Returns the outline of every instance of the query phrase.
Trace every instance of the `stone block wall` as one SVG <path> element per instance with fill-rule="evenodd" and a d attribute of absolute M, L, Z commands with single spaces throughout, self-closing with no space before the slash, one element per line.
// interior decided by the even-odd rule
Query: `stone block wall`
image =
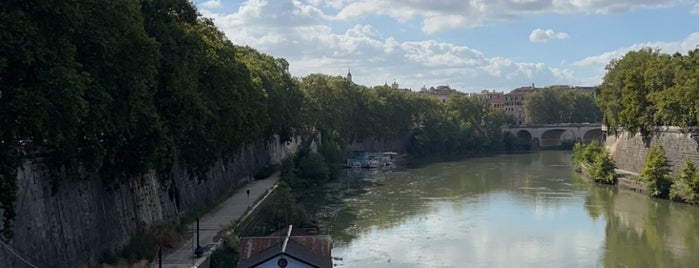
<path fill-rule="evenodd" d="M 693 130 L 685 133 L 676 127 L 662 127 L 655 133 L 648 143 L 644 141 L 640 134 L 631 135 L 627 132 L 620 133 L 616 136 L 607 136 L 605 143 L 606 147 L 612 154 L 616 162 L 617 168 L 637 173 L 641 173 L 647 153 L 652 146 L 662 145 L 672 166 L 672 172 L 675 177 L 684 165 L 686 160 L 690 160 L 699 166 L 699 131 Z"/>
<path fill-rule="evenodd" d="M 54 192 L 49 184 L 48 173 L 40 158 L 26 161 L 18 172 L 18 195 L 16 203 L 17 214 L 14 224 L 15 239 L 7 245 L 21 257 L 39 267 L 88 267 L 97 262 L 104 252 L 113 252 L 128 243 L 132 236 L 140 230 L 159 223 L 176 223 L 184 215 L 202 208 L 217 198 L 230 192 L 237 186 L 252 178 L 256 172 L 266 165 L 279 163 L 282 159 L 296 152 L 300 144 L 300 138 L 288 143 L 279 143 L 278 138 L 268 142 L 260 142 L 247 146 L 228 161 L 220 160 L 212 166 L 205 179 L 195 180 L 177 160 L 166 180 L 154 172 L 144 174 L 125 183 L 104 186 L 101 179 L 93 175 L 87 180 L 66 180 L 61 182 L 58 190 Z M 31 267 L 20 260 L 7 247 L 0 245 L 0 267 Z"/>

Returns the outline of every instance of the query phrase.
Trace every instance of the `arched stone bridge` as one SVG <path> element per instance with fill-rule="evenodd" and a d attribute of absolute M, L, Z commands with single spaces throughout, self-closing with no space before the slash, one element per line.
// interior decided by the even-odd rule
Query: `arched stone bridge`
<path fill-rule="evenodd" d="M 516 135 L 516 143 L 518 146 L 553 147 L 561 146 L 565 143 L 581 142 L 586 144 L 592 141 L 603 142 L 602 123 L 591 124 L 585 123 L 572 123 L 568 124 L 553 124 L 531 125 L 522 125 L 510 126 L 504 130 Z"/>

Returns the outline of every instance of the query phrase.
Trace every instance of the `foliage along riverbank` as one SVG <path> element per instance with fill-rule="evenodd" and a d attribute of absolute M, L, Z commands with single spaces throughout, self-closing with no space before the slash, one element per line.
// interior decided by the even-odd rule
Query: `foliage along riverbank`
<path fill-rule="evenodd" d="M 72 0 L 58 4 L 41 1 L 29 6 L 18 0 L 4 3 L 0 13 L 3 23 L 0 34 L 10 41 L 0 43 L 0 115 L 0 207 L 3 213 L 2 232 L 5 240 L 12 239 L 12 221 L 17 193 L 16 172 L 24 161 L 41 158 L 53 174 L 45 180 L 55 189 L 61 188 L 61 181 L 102 179 L 105 184 L 125 183 L 150 170 L 156 170 L 160 179 L 167 180 L 174 162 L 180 160 L 195 180 L 204 180 L 215 160 L 229 158 L 247 144 L 279 135 L 282 141 L 317 130 L 326 135 L 336 135 L 340 145 L 371 139 L 388 141 L 411 135 L 407 150 L 417 155 L 462 153 L 497 150 L 503 147 L 502 125 L 508 124 L 508 118 L 502 110 L 492 110 L 488 101 L 459 93 L 443 104 L 433 97 L 387 86 L 366 87 L 352 83 L 343 77 L 315 74 L 300 78 L 290 76 L 288 62 L 230 42 L 211 20 L 201 16 L 192 3 L 185 0 L 165 1 L 139 1 L 117 0 L 98 6 L 90 0 Z"/>
<path fill-rule="evenodd" d="M 651 197 L 664 198 L 691 204 L 699 204 L 699 175 L 693 162 L 687 161 L 677 177 L 670 176 L 670 165 L 663 146 L 653 146 L 646 157 L 640 178 L 632 175 L 624 178 L 625 187 L 643 192 Z M 587 145 L 576 144 L 572 158 L 576 171 L 584 174 L 596 182 L 606 184 L 617 184 L 620 173 L 616 173 L 614 162 L 609 152 L 595 141 Z"/>

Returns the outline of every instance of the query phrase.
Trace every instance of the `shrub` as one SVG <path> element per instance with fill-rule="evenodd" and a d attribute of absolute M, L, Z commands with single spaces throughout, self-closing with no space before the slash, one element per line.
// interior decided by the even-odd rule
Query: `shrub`
<path fill-rule="evenodd" d="M 299 159 L 299 175 L 301 179 L 312 185 L 322 183 L 326 181 L 329 177 L 329 169 L 326 163 L 324 158 L 320 153 L 311 152 Z"/>
<path fill-rule="evenodd" d="M 157 247 L 157 243 L 156 239 L 152 233 L 142 231 L 133 236 L 128 244 L 121 250 L 120 255 L 123 258 L 128 259 L 132 263 L 142 259 L 152 260 L 155 256 L 156 251 Z"/>
<path fill-rule="evenodd" d="M 595 182 L 610 184 L 616 183 L 615 163 L 609 152 L 595 141 L 585 145 L 578 143 L 573 146 L 573 153 L 572 160 L 576 171 L 580 172 L 583 165 L 588 166 L 590 175 Z"/>
<path fill-rule="evenodd" d="M 281 175 L 282 180 L 293 186 L 292 182 L 293 182 L 296 176 L 295 175 L 295 171 L 296 167 L 294 159 L 292 157 L 288 157 L 282 161 L 281 171 Z"/>
<path fill-rule="evenodd" d="M 334 177 L 338 174 L 342 168 L 342 164 L 344 160 L 344 156 L 341 149 L 341 146 L 337 143 L 333 141 L 326 141 L 319 147 L 318 151 L 324 158 L 329 170 L 330 175 Z"/>
<path fill-rule="evenodd" d="M 647 188 L 651 197 L 668 197 L 669 192 L 672 182 L 667 175 L 670 173 L 670 164 L 668 159 L 667 159 L 665 151 L 662 146 L 653 146 L 648 153 L 644 166 L 643 166 L 641 175 L 647 183 Z"/>
<path fill-rule="evenodd" d="M 220 268 L 235 267 L 238 261 L 240 253 L 229 247 L 221 247 L 214 251 L 211 257 L 210 264 L 210 268 Z"/>
<path fill-rule="evenodd" d="M 678 180 L 673 183 L 670 189 L 670 198 L 677 201 L 681 201 L 689 203 L 696 203 L 699 199 L 699 193 L 697 187 L 699 179 L 699 174 L 697 174 L 696 169 L 693 163 L 688 160 L 678 176 Z"/>
<path fill-rule="evenodd" d="M 598 143 L 599 142 L 594 141 L 585 146 L 584 150 L 582 151 L 582 155 L 581 157 L 584 162 L 588 164 L 590 164 L 594 163 L 596 157 L 600 154 L 606 150 Z"/>
<path fill-rule="evenodd" d="M 590 174 L 595 182 L 603 183 L 608 184 L 615 184 L 617 180 L 616 177 L 615 164 L 610 154 L 606 150 L 601 152 L 596 155 L 592 164 L 590 168 Z"/>
<path fill-rule="evenodd" d="M 256 223 L 261 225 L 282 228 L 287 226 L 290 224 L 301 228 L 308 227 L 313 227 L 310 217 L 304 208 L 296 202 L 292 195 L 291 188 L 286 183 L 282 182 L 278 186 L 273 195 L 264 204 L 261 208 Z"/>
<path fill-rule="evenodd" d="M 584 162 L 583 155 L 584 149 L 585 151 L 586 146 L 581 143 L 577 143 L 573 146 L 573 150 L 572 161 L 574 165 L 575 169 L 575 171 L 580 172 L 582 171 L 582 165 Z"/>

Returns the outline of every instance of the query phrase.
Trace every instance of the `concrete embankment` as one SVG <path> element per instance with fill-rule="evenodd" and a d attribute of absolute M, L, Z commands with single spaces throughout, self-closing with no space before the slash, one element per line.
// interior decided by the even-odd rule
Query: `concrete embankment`
<path fill-rule="evenodd" d="M 631 134 L 628 132 L 622 132 L 617 135 L 610 135 L 606 137 L 605 144 L 606 149 L 611 153 L 617 166 L 618 188 L 642 193 L 646 193 L 646 186 L 642 179 L 640 173 L 645 162 L 646 155 L 652 146 L 662 146 L 671 165 L 671 176 L 677 176 L 687 160 L 699 165 L 699 129 L 692 129 L 686 130 L 676 127 L 658 127 L 651 137 L 645 138 L 638 134 Z"/>
<path fill-rule="evenodd" d="M 640 134 L 631 134 L 627 132 L 622 132 L 615 136 L 611 135 L 607 136 L 605 142 L 605 146 L 610 152 L 615 160 L 617 168 L 634 173 L 640 173 L 645 161 L 646 156 L 650 148 L 657 145 L 662 145 L 670 162 L 673 176 L 677 176 L 687 160 L 692 161 L 699 166 L 699 130 L 695 129 L 684 131 L 677 127 L 659 127 L 652 137 L 644 139 Z"/>
<path fill-rule="evenodd" d="M 85 174 L 83 178 L 61 180 L 59 188 L 52 188 L 50 174 L 40 158 L 28 160 L 18 171 L 17 184 L 18 188 L 15 206 L 17 213 L 13 228 L 15 238 L 0 249 L 0 267 L 89 267 L 99 262 L 105 256 L 114 255 L 118 250 L 129 242 L 133 235 L 154 225 L 164 223 L 177 224 L 182 216 L 202 209 L 249 181 L 260 169 L 269 164 L 279 164 L 281 160 L 295 153 L 302 142 L 299 138 L 287 143 L 276 140 L 253 143 L 225 160 L 221 159 L 212 166 L 206 177 L 197 179 L 178 160 L 167 174 L 159 174 L 152 171 L 119 184 L 104 184 L 97 174 Z"/>

